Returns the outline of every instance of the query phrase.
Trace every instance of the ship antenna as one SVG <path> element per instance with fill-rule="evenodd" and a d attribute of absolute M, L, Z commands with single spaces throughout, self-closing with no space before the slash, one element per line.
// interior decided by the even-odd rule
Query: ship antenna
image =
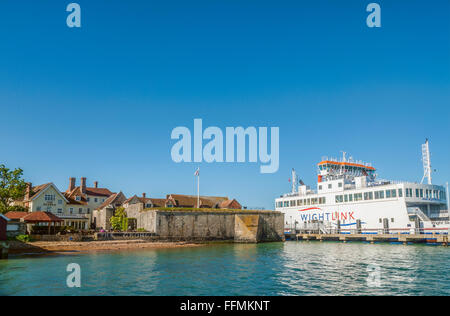
<path fill-rule="evenodd" d="M 428 137 L 423 145 L 422 143 L 422 157 L 424 174 L 422 179 L 421 182 L 422 183 L 424 182 L 425 178 L 427 178 L 428 184 L 432 185 L 431 167 L 431 163 L 429 147 L 429 144 Z"/>
<path fill-rule="evenodd" d="M 296 188 L 297 178 L 296 173 L 294 167 L 292 170 L 292 192 L 293 194 L 296 193 Z"/>

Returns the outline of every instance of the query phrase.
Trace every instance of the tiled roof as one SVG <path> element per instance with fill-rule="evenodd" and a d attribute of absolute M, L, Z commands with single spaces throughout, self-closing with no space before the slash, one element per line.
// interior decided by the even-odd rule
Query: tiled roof
<path fill-rule="evenodd" d="M 73 197 L 68 194 L 69 193 L 64 193 L 64 195 L 68 201 L 68 204 L 82 205 L 86 205 L 88 204 L 86 199 L 84 197 L 80 196 L 81 200 L 79 201 L 76 200 L 76 197 Z"/>
<path fill-rule="evenodd" d="M 220 203 L 219 206 L 221 208 L 236 208 L 240 209 L 242 208 L 241 204 L 234 199 L 230 200 L 226 200 Z M 235 202 L 235 207 L 232 207 L 233 202 Z"/>
<path fill-rule="evenodd" d="M 172 194 L 167 196 L 167 199 L 171 198 L 175 200 L 176 206 L 193 207 L 197 207 L 197 196 L 187 195 Z M 200 207 L 209 207 L 213 208 L 218 206 L 221 202 L 228 199 L 227 197 L 205 196 L 200 196 Z"/>
<path fill-rule="evenodd" d="M 151 203 L 153 206 L 154 207 L 165 207 L 166 203 L 166 199 L 155 198 L 151 198 L 149 199 Z"/>
<path fill-rule="evenodd" d="M 23 220 L 26 222 L 36 223 L 41 222 L 62 222 L 63 220 L 57 216 L 49 212 L 45 212 L 37 211 L 38 212 L 33 212 L 24 217 Z"/>
<path fill-rule="evenodd" d="M 132 199 L 136 198 L 140 200 L 140 198 L 136 195 L 133 196 L 124 201 L 124 204 L 129 203 Z"/>
<path fill-rule="evenodd" d="M 39 185 L 32 188 L 30 196 L 30 200 L 34 199 L 41 191 L 45 189 L 53 183 L 47 183 L 45 184 Z"/>
<path fill-rule="evenodd" d="M 20 219 L 28 215 L 30 213 L 28 212 L 22 212 L 16 211 L 12 211 L 5 214 L 6 217 L 12 220 L 15 220 Z"/>
<path fill-rule="evenodd" d="M 102 188 L 86 187 L 86 195 L 108 197 L 112 195 L 114 193 L 110 191 L 110 190 L 106 188 Z M 80 186 L 76 187 L 71 191 L 70 192 L 66 191 L 67 194 L 71 197 L 80 196 L 82 195 Z"/>
<path fill-rule="evenodd" d="M 108 206 L 108 205 L 121 204 L 126 200 L 126 199 L 125 195 L 121 192 L 117 193 L 115 193 L 108 197 L 97 209 L 98 210 L 102 209 Z"/>
<path fill-rule="evenodd" d="M 110 189 L 105 188 L 101 188 L 87 187 L 86 190 L 86 194 L 94 196 L 104 196 L 108 197 L 114 193 L 109 190 Z"/>

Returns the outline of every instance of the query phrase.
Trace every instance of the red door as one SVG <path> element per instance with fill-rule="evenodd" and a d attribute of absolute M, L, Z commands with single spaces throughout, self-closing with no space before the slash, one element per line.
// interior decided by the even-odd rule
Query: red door
<path fill-rule="evenodd" d="M 4 217 L 0 215 L 0 241 L 3 241 L 7 240 L 7 236 L 6 232 L 7 228 L 7 222 Z"/>

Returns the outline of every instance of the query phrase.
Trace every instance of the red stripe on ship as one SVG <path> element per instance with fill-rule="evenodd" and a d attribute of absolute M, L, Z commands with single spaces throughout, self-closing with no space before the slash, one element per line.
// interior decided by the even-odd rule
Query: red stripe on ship
<path fill-rule="evenodd" d="M 320 208 L 316 207 L 312 207 L 310 208 L 299 210 L 297 211 L 301 211 L 300 212 L 302 211 L 315 210 L 322 210 Z"/>

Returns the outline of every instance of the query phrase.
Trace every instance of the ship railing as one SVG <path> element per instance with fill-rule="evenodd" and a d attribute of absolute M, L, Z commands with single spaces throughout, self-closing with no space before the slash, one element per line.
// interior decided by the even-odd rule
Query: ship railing
<path fill-rule="evenodd" d="M 423 221 L 430 221 L 430 218 L 418 208 L 416 207 L 408 207 L 407 210 L 408 214 L 412 215 L 416 215 L 417 216 Z"/>

